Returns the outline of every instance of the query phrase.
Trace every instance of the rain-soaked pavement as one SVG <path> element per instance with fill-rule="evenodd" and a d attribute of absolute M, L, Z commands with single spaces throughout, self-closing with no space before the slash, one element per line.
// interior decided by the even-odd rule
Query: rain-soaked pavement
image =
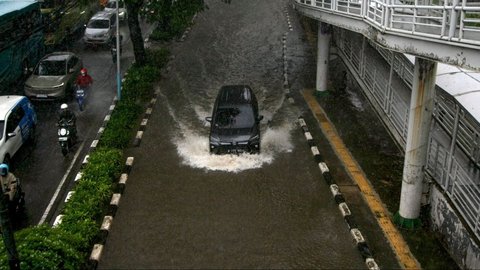
<path fill-rule="evenodd" d="M 293 11 L 287 5 L 288 1 L 270 0 L 259 1 L 255 0 L 227 1 L 209 0 L 209 10 L 197 14 L 193 28 L 185 42 L 173 44 L 172 51 L 175 56 L 159 84 L 160 92 L 139 148 L 128 149 L 127 154 L 136 159 L 99 264 L 99 269 L 215 268 L 336 268 L 365 269 L 365 264 L 351 237 L 350 233 L 312 156 L 303 134 L 295 122 L 300 115 L 304 116 L 333 175 L 345 196 L 360 228 L 366 237 L 375 259 L 381 268 L 399 268 L 394 254 L 354 184 L 345 172 L 318 127 L 298 91 L 314 86 L 315 58 L 311 53 L 302 29 Z M 217 92 L 223 84 L 249 84 L 254 90 L 264 119 L 261 124 L 262 138 L 260 155 L 239 155 L 211 156 L 208 151 L 208 127 L 205 117 L 210 115 Z M 283 81 L 282 37 L 286 32 L 287 37 L 288 71 L 295 105 L 285 99 Z M 293 17 L 293 31 L 289 31 L 285 10 Z"/>
<path fill-rule="evenodd" d="M 83 60 L 83 64 L 89 71 L 94 80 L 94 84 L 86 96 L 85 110 L 80 112 L 74 99 L 67 101 L 70 107 L 77 117 L 77 125 L 79 137 L 79 141 L 74 147 L 71 153 L 64 157 L 61 153 L 57 138 L 56 119 L 59 107 L 62 101 L 33 101 L 37 114 L 38 121 L 35 144 L 22 147 L 12 161 L 13 173 L 22 180 L 22 185 L 26 195 L 26 206 L 23 215 L 16 216 L 15 229 L 36 225 L 41 221 L 47 223 L 52 223 L 55 217 L 54 213 L 59 211 L 58 206 L 62 203 L 67 190 L 73 185 L 73 180 L 90 145 L 97 133 L 98 129 L 102 124 L 116 93 L 115 75 L 116 71 L 108 48 L 85 48 L 81 38 L 83 33 L 79 33 L 78 40 L 68 47 L 61 50 L 74 52 Z M 121 23 L 120 32 L 124 37 L 124 48 L 122 56 L 122 72 L 126 70 L 133 60 L 133 53 L 126 23 Z M 11 92 L 1 94 L 14 94 L 23 95 L 23 88 L 19 87 Z M 144 32 L 151 32 L 151 26 L 142 24 Z M 56 195 L 56 200 L 51 199 Z"/>

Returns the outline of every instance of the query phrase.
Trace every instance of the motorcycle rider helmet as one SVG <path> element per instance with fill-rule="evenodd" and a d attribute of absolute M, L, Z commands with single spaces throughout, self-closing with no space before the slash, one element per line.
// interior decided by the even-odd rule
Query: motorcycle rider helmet
<path fill-rule="evenodd" d="M 86 76 L 87 74 L 87 69 L 86 68 L 82 68 L 81 71 L 80 70 L 82 76 Z"/>
<path fill-rule="evenodd" d="M 64 104 L 61 104 L 60 109 L 62 109 L 63 110 L 68 108 L 68 105 L 66 103 L 62 103 Z"/>
<path fill-rule="evenodd" d="M 9 166 L 7 164 L 3 163 L 1 164 L 0 165 L 0 174 L 1 176 L 5 176 L 8 175 L 9 170 Z"/>

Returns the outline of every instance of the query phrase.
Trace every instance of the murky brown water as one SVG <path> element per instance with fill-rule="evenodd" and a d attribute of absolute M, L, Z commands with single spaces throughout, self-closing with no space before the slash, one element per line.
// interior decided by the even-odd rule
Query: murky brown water
<path fill-rule="evenodd" d="M 161 79 L 159 97 L 139 148 L 130 149 L 128 154 L 135 157 L 135 163 L 100 264 L 99 269 L 218 268 L 294 268 L 363 269 L 365 264 L 354 244 L 347 227 L 315 162 L 301 130 L 294 124 L 297 117 L 305 111 L 305 104 L 291 105 L 285 99 L 283 83 L 282 37 L 288 30 L 285 14 L 287 1 L 271 0 L 214 1 L 207 1 L 210 8 L 197 16 L 193 29 L 184 43 L 174 45 L 170 71 Z M 259 100 L 260 113 L 266 117 L 262 122 L 262 151 L 261 155 L 211 156 L 208 152 L 208 127 L 203 119 L 211 113 L 216 94 L 223 84 L 250 84 Z M 288 34 L 290 80 L 295 93 L 311 84 L 308 70 L 312 60 L 300 28 Z M 375 252 L 385 257 L 380 264 L 398 268 L 386 243 L 378 241 L 384 248 Z M 370 232 L 381 235 L 377 228 L 369 228 Z M 355 207 L 362 207 L 360 198 Z M 359 216 L 371 220 L 370 216 Z"/>

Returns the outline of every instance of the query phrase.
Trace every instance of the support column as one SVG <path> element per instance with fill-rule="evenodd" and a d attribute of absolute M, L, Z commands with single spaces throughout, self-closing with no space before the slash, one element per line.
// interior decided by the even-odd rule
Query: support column
<path fill-rule="evenodd" d="M 402 181 L 400 208 L 394 218 L 395 223 L 401 227 L 406 228 L 414 228 L 420 225 L 420 213 L 424 173 L 424 168 L 426 164 L 427 154 L 428 142 L 433 110 L 433 105 L 435 93 L 435 86 L 437 63 L 417 57 L 415 61 L 414 79 L 409 111 L 408 132 L 405 153 L 405 157 Z"/>
<path fill-rule="evenodd" d="M 328 23 L 319 22 L 318 28 L 317 49 L 317 64 L 316 83 L 316 87 L 317 93 L 319 93 L 327 90 L 328 80 L 328 70 L 329 54 L 331 34 L 331 27 Z"/>

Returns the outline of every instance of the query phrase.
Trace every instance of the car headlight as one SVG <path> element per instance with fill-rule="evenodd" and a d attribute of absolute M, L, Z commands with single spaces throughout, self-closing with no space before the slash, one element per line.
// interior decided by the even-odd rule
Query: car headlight
<path fill-rule="evenodd" d="M 210 136 L 210 144 L 218 145 L 220 141 L 220 138 L 217 136 Z"/>
<path fill-rule="evenodd" d="M 249 142 L 258 142 L 260 138 L 259 134 L 257 134 L 253 136 L 249 139 Z"/>
<path fill-rule="evenodd" d="M 61 84 L 53 86 L 53 88 L 59 88 L 64 86 L 65 84 L 63 81 Z"/>
<path fill-rule="evenodd" d="M 68 129 L 64 128 L 60 128 L 58 131 L 58 135 L 60 136 L 64 136 L 68 135 L 69 132 Z"/>

